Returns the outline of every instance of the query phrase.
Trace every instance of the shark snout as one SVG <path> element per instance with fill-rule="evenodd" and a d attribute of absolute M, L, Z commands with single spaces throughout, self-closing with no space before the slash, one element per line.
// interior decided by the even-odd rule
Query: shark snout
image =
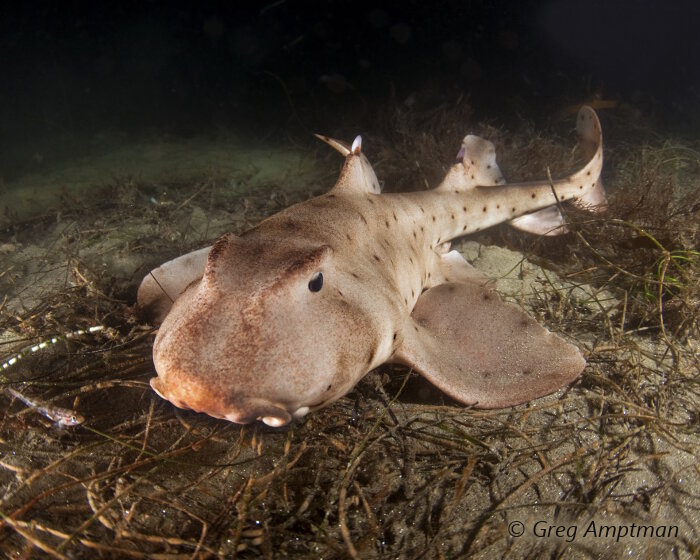
<path fill-rule="evenodd" d="M 259 420 L 272 427 L 281 427 L 291 422 L 292 418 L 303 416 L 309 411 L 305 406 L 291 413 L 286 409 L 284 405 L 260 398 L 235 399 L 235 403 L 227 403 L 225 399 L 220 396 L 209 395 L 202 391 L 198 391 L 191 387 L 181 391 L 183 385 L 172 388 L 159 377 L 150 379 L 150 385 L 157 394 L 179 408 L 189 409 L 240 424 L 248 424 Z"/>

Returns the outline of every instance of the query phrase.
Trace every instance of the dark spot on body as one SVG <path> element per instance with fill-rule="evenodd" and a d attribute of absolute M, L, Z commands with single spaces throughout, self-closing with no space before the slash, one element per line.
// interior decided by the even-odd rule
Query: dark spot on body
<path fill-rule="evenodd" d="M 367 199 L 370 204 L 374 205 L 374 203 L 375 203 L 373 199 L 368 197 Z"/>
<path fill-rule="evenodd" d="M 487 301 L 491 300 L 491 295 L 488 293 L 484 293 L 483 298 L 484 301 Z"/>
<path fill-rule="evenodd" d="M 487 212 L 487 206 L 484 206 L 482 209 L 483 212 Z"/>
<path fill-rule="evenodd" d="M 350 234 L 348 233 L 346 233 L 346 238 L 350 241 L 352 241 L 352 238 Z"/>
<path fill-rule="evenodd" d="M 436 220 L 436 217 L 435 216 L 431 216 L 433 222 L 437 221 Z"/>
<path fill-rule="evenodd" d="M 379 256 L 375 254 L 373 256 L 376 261 L 381 262 L 381 260 Z"/>
<path fill-rule="evenodd" d="M 451 219 L 454 220 L 455 219 L 455 215 L 453 214 L 451 214 Z"/>
<path fill-rule="evenodd" d="M 466 231 L 467 229 L 467 225 L 464 225 L 463 227 L 463 231 Z"/>
<path fill-rule="evenodd" d="M 535 199 L 536 197 L 536 193 L 532 193 L 531 196 L 532 199 Z"/>
<path fill-rule="evenodd" d="M 394 221 L 396 221 L 397 223 L 398 220 L 396 215 L 394 211 L 393 214 L 392 212 Z"/>
<path fill-rule="evenodd" d="M 389 228 L 390 226 L 389 221 L 387 220 L 385 220 L 385 224 L 386 228 Z"/>
<path fill-rule="evenodd" d="M 360 213 L 360 217 L 364 223 L 364 224 L 368 224 L 368 223 L 365 217 L 361 214 Z"/>
<path fill-rule="evenodd" d="M 465 206 L 462 207 L 463 212 L 467 212 L 467 207 Z"/>

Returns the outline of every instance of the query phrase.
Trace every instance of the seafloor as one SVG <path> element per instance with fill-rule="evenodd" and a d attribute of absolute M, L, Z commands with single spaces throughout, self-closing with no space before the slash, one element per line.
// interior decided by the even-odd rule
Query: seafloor
<path fill-rule="evenodd" d="M 700 370 L 698 353 L 700 181 L 700 145 L 649 128 L 631 106 L 601 111 L 605 140 L 605 181 L 611 204 L 605 215 L 570 214 L 572 232 L 558 239 L 541 239 L 499 227 L 457 244 L 474 265 L 498 280 L 498 291 L 582 349 L 588 364 L 581 378 L 569 388 L 525 405 L 498 411 L 472 411 L 450 400 L 407 369 L 382 366 L 340 401 L 283 429 L 237 425 L 174 408 L 151 391 L 153 328 L 134 312 L 135 289 L 146 271 L 165 260 L 207 244 L 225 231 L 241 232 L 278 210 L 331 188 L 342 160 L 314 139 L 244 138 L 222 130 L 206 138 L 96 136 L 76 157 L 53 160 L 38 150 L 19 172 L 3 179 L 0 224 L 0 355 L 2 382 L 45 404 L 71 409 L 86 418 L 82 425 L 62 429 L 8 394 L 0 395 L 0 555 L 7 557 L 103 558 L 334 557 L 485 558 L 698 558 L 700 537 Z M 364 149 L 389 191 L 435 187 L 467 130 L 493 140 L 506 178 L 516 180 L 562 174 L 576 166 L 571 110 L 537 124 L 524 119 L 510 129 L 469 120 L 468 111 L 443 108 L 439 114 L 388 117 L 393 125 L 365 139 Z"/>

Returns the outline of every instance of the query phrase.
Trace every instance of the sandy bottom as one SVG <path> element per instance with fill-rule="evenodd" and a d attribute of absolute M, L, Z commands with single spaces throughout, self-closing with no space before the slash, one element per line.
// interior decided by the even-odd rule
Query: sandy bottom
<path fill-rule="evenodd" d="M 132 313 L 136 287 L 147 270 L 176 255 L 206 245 L 225 231 L 242 232 L 266 216 L 330 188 L 341 162 L 317 151 L 275 146 L 252 148 L 239 138 L 152 141 L 112 147 L 78 160 L 49 164 L 38 155 L 36 168 L 3 183 L 2 200 L 0 338 L 1 381 L 44 403 L 81 413 L 85 424 L 62 429 L 9 395 L 4 395 L 0 423 L 0 549 L 4 556 L 103 557 L 258 557 L 442 557 L 697 558 L 700 535 L 700 450 L 697 331 L 661 330 L 658 316 L 633 315 L 632 299 L 640 296 L 620 280 L 625 274 L 592 250 L 577 268 L 570 262 L 584 253 L 580 241 L 571 237 L 561 243 L 574 257 L 542 267 L 543 256 L 506 249 L 497 234 L 456 244 L 477 268 L 496 279 L 499 293 L 581 348 L 589 363 L 581 379 L 570 388 L 523 406 L 497 411 L 468 411 L 404 368 L 383 367 L 367 376 L 351 393 L 329 407 L 276 431 L 258 424 L 243 427 L 174 408 L 150 391 L 152 328 Z M 627 181 L 637 159 L 616 155 L 617 167 L 605 172 L 611 192 Z M 697 185 L 698 171 L 691 166 L 684 178 Z M 589 261 L 608 274 L 590 275 Z M 77 333 L 93 326 L 103 327 L 94 333 Z M 514 158 L 528 153 L 513 146 Z"/>

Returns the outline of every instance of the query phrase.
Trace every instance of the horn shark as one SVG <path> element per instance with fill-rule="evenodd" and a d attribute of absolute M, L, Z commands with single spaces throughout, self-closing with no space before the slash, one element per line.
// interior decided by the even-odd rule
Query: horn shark
<path fill-rule="evenodd" d="M 496 408 L 516 405 L 553 392 L 573 382 L 586 365 L 579 349 L 543 327 L 515 306 L 504 303 L 482 275 L 449 245 L 451 240 L 506 221 L 524 231 L 556 235 L 566 230 L 558 205 L 566 200 L 596 211 L 606 203 L 600 176 L 603 162 L 601 125 L 593 109 L 583 106 L 577 117 L 577 131 L 589 161 L 582 169 L 562 179 L 506 184 L 497 164 L 493 143 L 469 134 L 464 140 L 456 161 L 438 187 L 425 192 L 381 193 L 376 174 L 362 151 L 360 136 L 352 145 L 318 136 L 345 156 L 345 165 L 332 191 L 281 211 L 239 236 L 227 233 L 210 246 L 169 261 L 147 275 L 139 288 L 137 305 L 160 325 L 152 351 L 157 376 L 150 381 L 153 390 L 173 404 L 241 424 L 259 421 L 277 428 L 341 398 L 369 371 L 386 362 L 409 365 L 454 399 L 473 407 Z"/>

